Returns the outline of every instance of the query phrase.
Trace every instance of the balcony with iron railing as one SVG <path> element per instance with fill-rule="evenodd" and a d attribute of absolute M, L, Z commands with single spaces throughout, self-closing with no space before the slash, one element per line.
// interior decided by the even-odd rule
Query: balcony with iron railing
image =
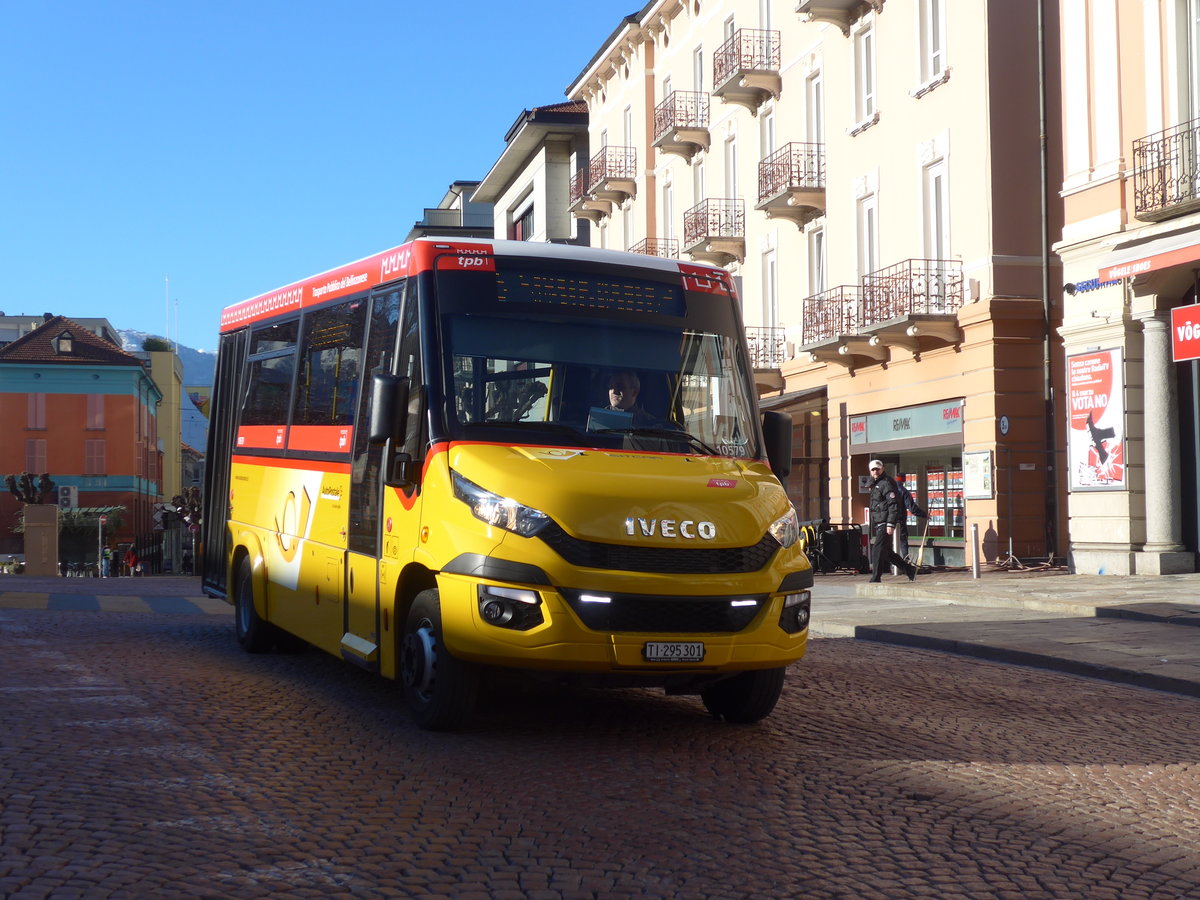
<path fill-rule="evenodd" d="M 776 326 L 748 326 L 745 328 L 751 364 L 754 369 L 779 369 L 788 358 L 785 328 Z"/>
<path fill-rule="evenodd" d="M 781 368 L 790 356 L 786 340 L 786 331 L 783 327 L 773 326 L 747 326 L 745 330 L 750 360 L 757 392 L 761 396 L 767 393 L 782 391 L 785 386 Z"/>
<path fill-rule="evenodd" d="M 611 214 L 612 206 L 636 196 L 637 159 L 636 148 L 605 146 L 589 161 L 587 168 L 579 171 L 572 177 L 569 186 L 569 210 L 577 216 L 596 223 L 606 216 Z"/>
<path fill-rule="evenodd" d="M 1196 119 L 1134 141 L 1133 146 L 1134 166 L 1134 217 L 1143 221 L 1160 221 L 1192 212 L 1200 208 L 1200 119 Z"/>
<path fill-rule="evenodd" d="M 852 24 L 868 12 L 880 12 L 884 4 L 884 0 L 797 0 L 795 10 L 806 17 L 805 22 L 827 22 L 837 25 L 848 37 Z"/>
<path fill-rule="evenodd" d="M 778 98 L 781 90 L 781 43 L 779 30 L 739 29 L 714 53 L 713 63 L 714 73 L 712 94 L 721 98 L 725 102 L 741 105 L 753 112 L 770 97 Z"/>
<path fill-rule="evenodd" d="M 802 304 L 803 323 L 801 333 L 801 346 L 805 347 L 837 339 L 843 336 L 857 334 L 861 313 L 861 288 L 857 285 L 839 285 L 803 299 Z"/>
<path fill-rule="evenodd" d="M 785 145 L 760 162 L 758 169 L 758 202 L 755 208 L 767 212 L 768 218 L 787 218 L 801 226 L 825 211 L 825 144 L 792 142 Z"/>
<path fill-rule="evenodd" d="M 802 302 L 803 323 L 800 348 L 813 359 L 852 367 L 887 360 L 891 348 L 905 348 L 918 359 L 922 349 L 961 342 L 962 336 L 956 314 L 963 304 L 964 286 L 961 261 L 910 259 L 865 275 L 858 286 L 843 285 L 806 298 Z"/>
<path fill-rule="evenodd" d="M 611 213 L 612 203 L 608 201 L 595 201 L 587 191 L 588 181 L 588 169 L 581 169 L 572 176 L 569 183 L 569 201 L 568 208 L 576 217 L 585 219 L 595 224 L 599 223 L 603 218 Z"/>
<path fill-rule="evenodd" d="M 653 146 L 662 150 L 689 159 L 699 150 L 708 150 L 710 141 L 709 126 L 709 94 L 700 92 L 673 91 L 655 107 Z"/>
<path fill-rule="evenodd" d="M 720 266 L 745 259 L 745 217 L 744 202 L 740 199 L 723 198 L 706 200 L 684 212 L 684 225 L 683 251 L 689 254 L 692 259 Z"/>
<path fill-rule="evenodd" d="M 637 160 L 636 147 L 605 146 L 589 161 L 587 191 L 593 198 L 619 203 L 636 196 Z"/>
<path fill-rule="evenodd" d="M 679 243 L 676 239 L 654 238 L 646 238 L 629 248 L 630 252 L 659 257 L 678 259 L 679 255 Z"/>

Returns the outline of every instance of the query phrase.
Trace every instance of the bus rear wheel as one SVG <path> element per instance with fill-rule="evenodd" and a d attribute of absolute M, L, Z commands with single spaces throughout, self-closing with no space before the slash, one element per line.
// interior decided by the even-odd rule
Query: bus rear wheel
<path fill-rule="evenodd" d="M 273 628 L 258 615 L 254 605 L 252 571 L 249 557 L 243 557 L 239 564 L 235 585 L 235 629 L 238 642 L 245 651 L 252 653 L 262 653 L 270 650 L 274 642 Z"/>
<path fill-rule="evenodd" d="M 713 716 L 735 724 L 750 724 L 760 721 L 772 712 L 782 692 L 786 668 L 750 670 L 723 680 L 701 692 L 701 698 L 705 707 Z"/>
<path fill-rule="evenodd" d="M 456 730 L 464 725 L 474 711 L 479 684 L 479 671 L 475 665 L 455 658 L 446 648 L 442 636 L 439 590 L 424 590 L 415 597 L 407 619 L 401 647 L 400 669 L 408 707 L 415 722 L 424 729 L 438 731 Z"/>

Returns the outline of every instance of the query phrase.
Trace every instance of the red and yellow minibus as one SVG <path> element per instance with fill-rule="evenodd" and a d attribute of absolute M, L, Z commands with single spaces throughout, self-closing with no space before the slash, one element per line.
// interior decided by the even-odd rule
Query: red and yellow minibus
<path fill-rule="evenodd" d="M 423 728 L 454 729 L 468 722 L 482 677 L 495 667 L 601 685 L 662 687 L 671 694 L 696 694 L 716 717 L 745 724 L 768 716 L 781 694 L 786 667 L 805 654 L 813 574 L 800 544 L 797 517 L 781 485 L 791 459 L 791 418 L 759 412 L 735 288 L 727 271 L 665 258 L 554 244 L 422 238 L 224 309 L 207 447 L 203 589 L 234 604 L 237 639 L 254 653 L 301 640 L 401 683 L 413 717 Z"/>

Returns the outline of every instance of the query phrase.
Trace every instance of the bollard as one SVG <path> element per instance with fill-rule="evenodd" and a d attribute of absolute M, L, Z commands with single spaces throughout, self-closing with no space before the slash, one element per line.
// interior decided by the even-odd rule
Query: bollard
<path fill-rule="evenodd" d="M 972 523 L 971 529 L 972 537 L 972 578 L 976 579 L 980 578 L 980 551 L 979 540 L 978 523 Z"/>

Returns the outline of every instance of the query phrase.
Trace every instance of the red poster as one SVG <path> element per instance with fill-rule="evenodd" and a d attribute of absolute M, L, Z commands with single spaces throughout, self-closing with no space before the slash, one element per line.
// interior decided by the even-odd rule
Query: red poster
<path fill-rule="evenodd" d="M 1069 482 L 1071 490 L 1126 490 L 1124 455 L 1125 434 L 1123 361 L 1120 349 L 1110 349 L 1072 356 L 1067 359 L 1067 396 L 1069 411 L 1068 448 Z"/>

